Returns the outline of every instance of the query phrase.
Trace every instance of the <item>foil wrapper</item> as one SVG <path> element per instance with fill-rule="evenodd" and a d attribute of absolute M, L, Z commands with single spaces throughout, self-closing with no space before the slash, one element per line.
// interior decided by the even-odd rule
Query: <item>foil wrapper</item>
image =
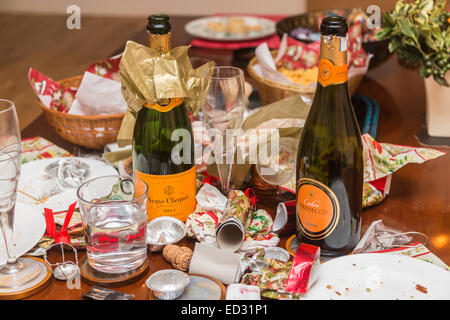
<path fill-rule="evenodd" d="M 165 245 L 172 244 L 177 242 L 184 238 L 186 234 L 186 229 L 184 224 L 178 219 L 172 217 L 166 216 L 162 216 L 157 218 L 156 218 L 147 224 L 147 241 L 148 247 L 150 251 L 161 251 Z"/>
<path fill-rule="evenodd" d="M 290 255 L 288 251 L 280 247 L 268 247 L 257 251 L 257 253 L 252 257 L 255 259 L 261 258 L 268 259 L 273 259 L 278 260 L 284 262 L 288 262 L 290 258 Z"/>
<path fill-rule="evenodd" d="M 183 98 L 189 112 L 196 114 L 204 103 L 208 90 L 210 78 L 213 72 L 214 62 L 210 61 L 196 69 L 192 67 L 187 53 L 189 46 L 176 47 L 161 56 L 160 53 L 148 47 L 132 41 L 128 41 L 119 66 L 119 73 L 122 84 L 122 94 L 128 106 L 117 139 L 119 147 L 131 144 L 136 117 L 138 112 L 144 104 L 154 104 L 160 99 Z"/>
<path fill-rule="evenodd" d="M 62 192 L 68 189 L 78 188 L 83 182 L 85 182 L 89 174 L 89 166 L 84 162 L 78 159 L 68 158 L 59 160 L 55 161 L 49 164 L 44 170 L 47 179 L 41 189 L 40 194 L 36 196 L 39 200 L 44 199 Z"/>

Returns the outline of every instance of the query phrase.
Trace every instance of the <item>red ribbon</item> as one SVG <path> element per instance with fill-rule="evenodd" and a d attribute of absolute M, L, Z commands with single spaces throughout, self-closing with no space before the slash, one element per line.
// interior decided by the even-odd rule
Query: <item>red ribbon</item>
<path fill-rule="evenodd" d="M 70 243 L 70 238 L 67 229 L 74 211 L 76 206 L 76 201 L 70 205 L 67 211 L 65 219 L 62 227 L 59 232 L 56 232 L 56 226 L 54 220 L 54 214 L 52 210 L 47 208 L 44 209 L 47 229 L 45 236 L 55 239 L 55 243 Z"/>
<path fill-rule="evenodd" d="M 207 183 L 211 185 L 215 185 L 214 184 L 215 181 L 219 181 L 219 178 L 209 175 L 207 172 L 202 173 L 205 175 L 205 179 L 203 180 L 202 184 L 206 184 Z"/>
<path fill-rule="evenodd" d="M 254 191 L 252 188 L 247 188 L 244 192 L 244 193 L 249 199 L 253 206 L 255 206 L 255 205 L 258 200 Z M 250 196 L 250 191 L 252 194 L 252 196 Z"/>

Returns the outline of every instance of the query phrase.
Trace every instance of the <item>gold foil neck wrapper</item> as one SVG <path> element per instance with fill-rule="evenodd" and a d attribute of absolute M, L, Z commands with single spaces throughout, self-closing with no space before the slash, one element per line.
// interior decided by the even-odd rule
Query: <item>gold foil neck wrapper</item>
<path fill-rule="evenodd" d="M 117 141 L 120 148 L 132 143 L 134 126 L 138 112 L 145 103 L 152 105 L 161 99 L 178 98 L 183 98 L 188 111 L 195 114 L 199 111 L 204 102 L 209 86 L 209 81 L 213 72 L 214 62 L 210 61 L 196 69 L 192 68 L 187 52 L 190 46 L 182 46 L 174 48 L 162 56 L 156 51 L 148 47 L 132 41 L 128 41 L 119 66 L 119 73 L 122 84 L 122 94 L 128 106 L 127 110 L 118 135 Z"/>
<path fill-rule="evenodd" d="M 348 36 L 343 37 L 337 36 L 321 36 L 320 59 L 326 59 L 332 62 L 335 66 L 346 65 L 348 60 L 347 54 Z"/>

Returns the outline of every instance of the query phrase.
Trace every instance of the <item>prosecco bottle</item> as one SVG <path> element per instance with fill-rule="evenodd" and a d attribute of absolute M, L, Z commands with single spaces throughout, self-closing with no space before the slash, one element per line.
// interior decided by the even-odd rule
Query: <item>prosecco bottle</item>
<path fill-rule="evenodd" d="M 196 193 L 196 168 L 194 162 L 194 146 L 191 123 L 184 102 L 182 98 L 174 98 L 170 99 L 162 99 L 153 105 L 145 104 L 138 113 L 133 136 L 133 165 L 135 176 L 145 181 L 148 186 L 148 207 L 147 211 L 149 220 L 153 219 L 159 216 L 171 216 L 185 221 L 188 215 L 194 211 L 196 203 L 195 197 Z M 148 18 L 149 46 L 163 55 L 170 50 L 171 27 L 169 21 L 169 17 L 165 15 L 153 15 Z M 186 147 L 180 149 L 181 144 Z"/>
<path fill-rule="evenodd" d="M 351 252 L 358 242 L 360 234 L 360 217 L 362 209 L 363 167 L 362 145 L 360 131 L 353 109 L 348 90 L 347 51 L 347 33 L 348 29 L 345 19 L 341 17 L 325 17 L 320 25 L 321 37 L 320 58 L 318 70 L 318 82 L 312 105 L 304 126 L 299 144 L 297 157 L 296 188 L 297 212 L 297 236 L 301 242 L 320 246 L 322 256 L 338 256 Z"/>

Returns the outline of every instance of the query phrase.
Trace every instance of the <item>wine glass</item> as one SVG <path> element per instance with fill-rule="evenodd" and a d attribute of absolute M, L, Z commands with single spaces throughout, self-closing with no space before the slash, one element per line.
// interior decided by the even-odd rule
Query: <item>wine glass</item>
<path fill-rule="evenodd" d="M 232 166 L 234 159 L 239 131 L 235 130 L 242 128 L 246 102 L 244 72 L 240 69 L 235 67 L 225 66 L 214 67 L 213 74 L 210 79 L 210 85 L 203 110 L 203 116 L 208 134 L 211 141 L 221 184 L 221 190 L 224 195 L 228 195 Z"/>
<path fill-rule="evenodd" d="M 5 265 L 0 268 L 0 293 L 12 293 L 28 289 L 34 286 L 43 280 L 42 277 L 46 275 L 47 270 L 45 264 L 33 259 L 23 258 L 16 257 L 13 239 L 15 208 L 18 181 L 20 173 L 21 155 L 21 140 L 20 129 L 14 103 L 8 100 L 0 99 L 0 224 L 5 244 L 8 259 Z"/>
<path fill-rule="evenodd" d="M 263 158 L 258 158 L 258 161 L 255 166 L 258 174 L 265 182 L 271 185 L 277 186 L 277 194 L 278 200 L 283 200 L 279 198 L 282 194 L 280 191 L 280 186 L 290 183 L 295 175 L 296 169 L 296 150 L 297 140 L 293 138 L 279 138 L 278 152 L 275 154 L 270 154 L 270 156 Z M 294 186 L 290 186 L 289 190 L 295 188 Z"/>

